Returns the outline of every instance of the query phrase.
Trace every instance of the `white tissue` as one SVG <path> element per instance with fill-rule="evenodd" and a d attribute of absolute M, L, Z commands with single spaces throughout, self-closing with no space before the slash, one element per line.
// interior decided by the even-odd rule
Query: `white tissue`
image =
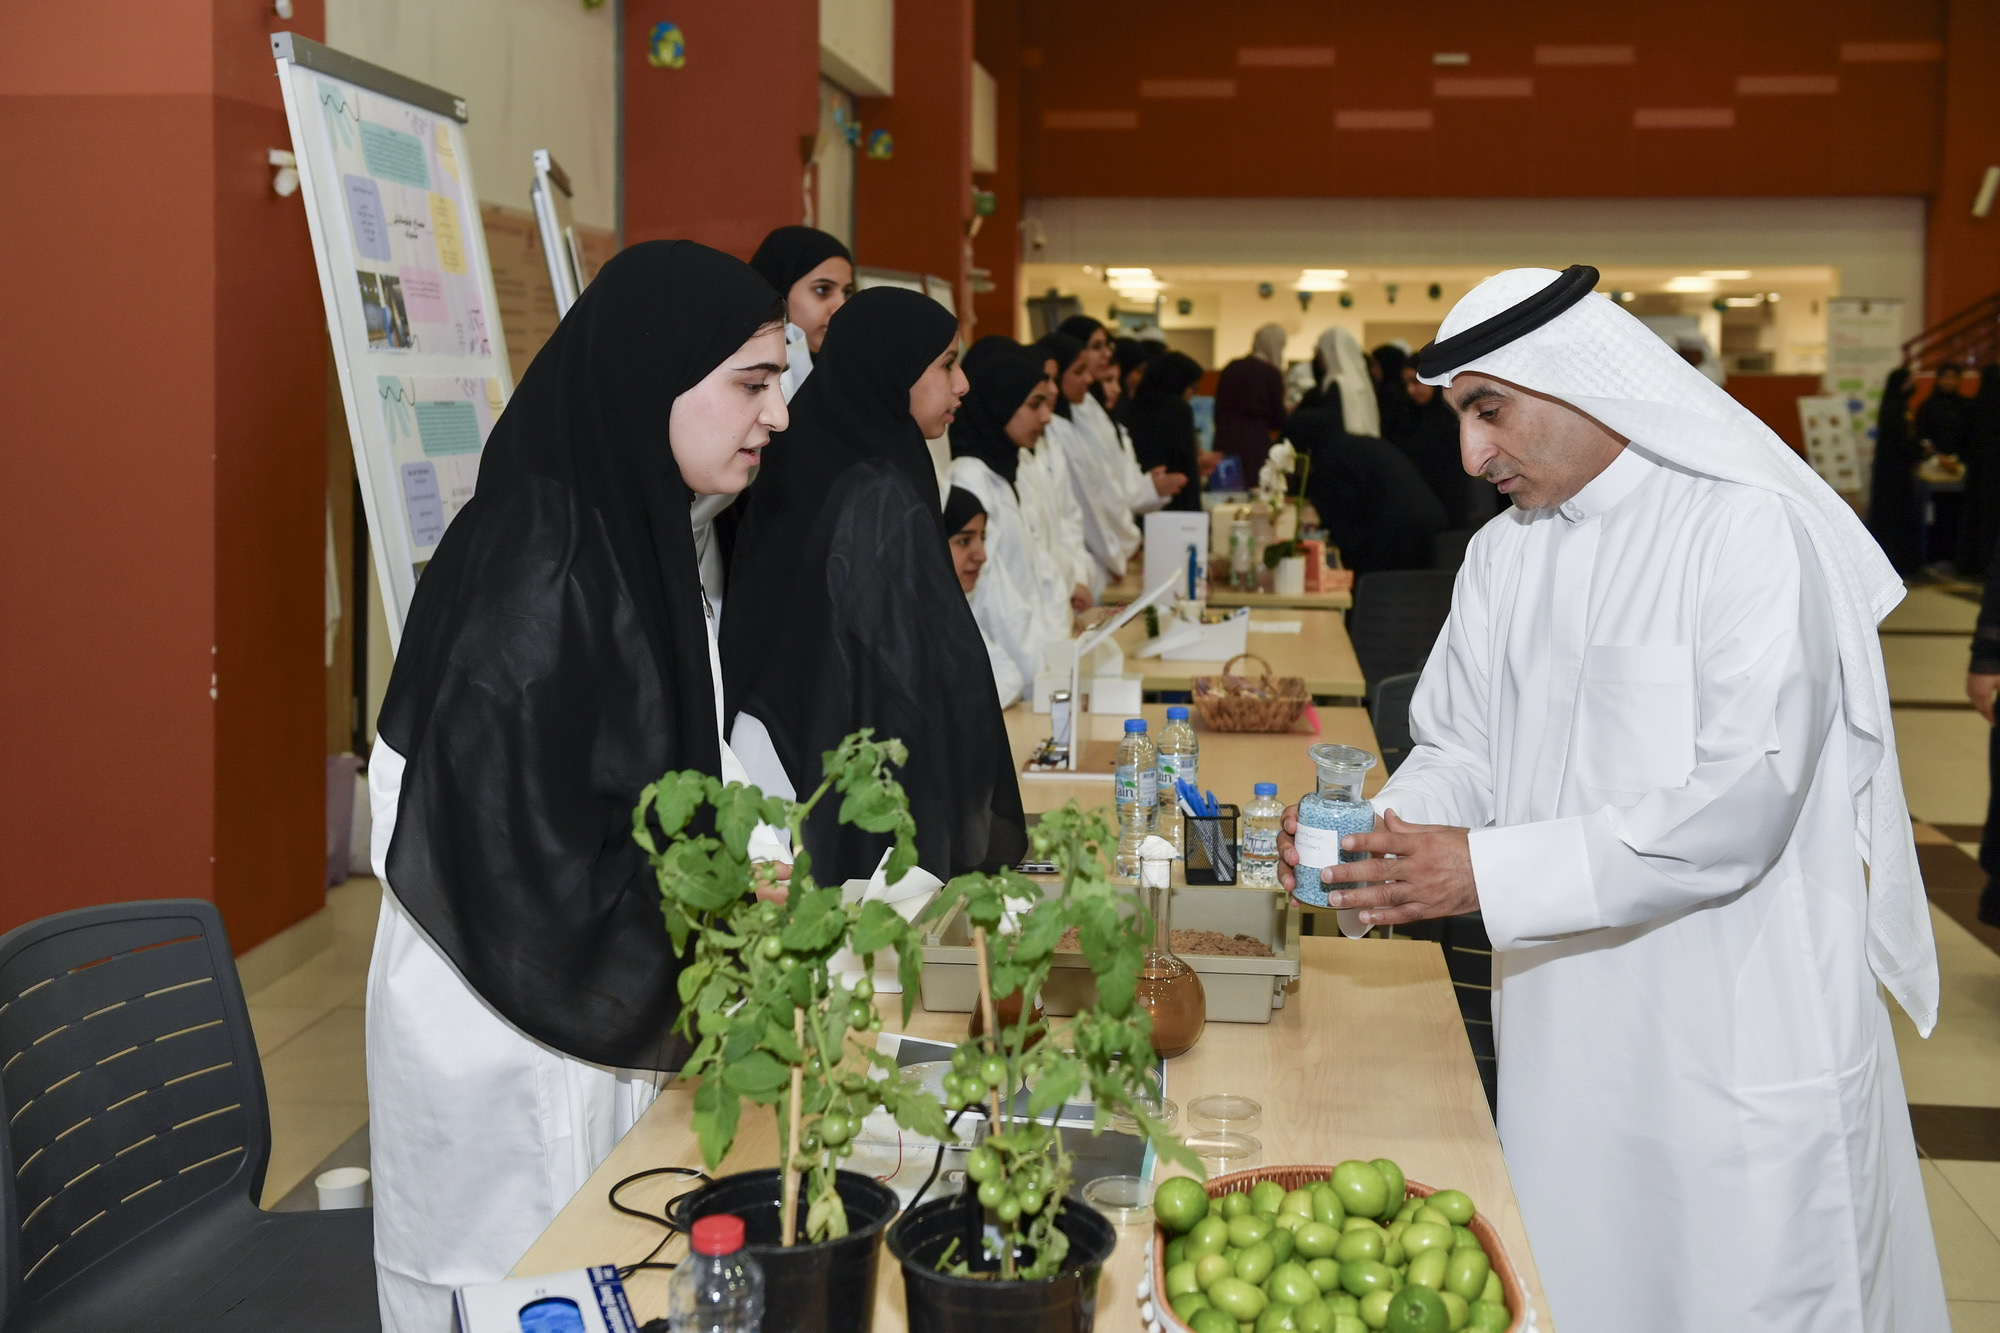
<path fill-rule="evenodd" d="M 885 901 L 906 921 L 912 921 L 928 904 L 942 885 L 942 881 L 919 867 L 913 867 L 892 885 L 886 882 L 885 874 L 889 854 L 886 850 L 869 880 L 849 880 L 843 886 L 843 902 Z M 901 994 L 896 950 L 877 952 L 872 983 L 878 993 Z M 830 974 L 849 987 L 863 975 L 862 959 L 850 949 L 842 948 L 827 961 Z"/>
<path fill-rule="evenodd" d="M 1139 844 L 1138 853 L 1141 862 L 1142 882 L 1146 887 L 1163 888 L 1168 887 L 1172 860 L 1177 856 L 1173 845 L 1157 835 L 1150 835 Z"/>

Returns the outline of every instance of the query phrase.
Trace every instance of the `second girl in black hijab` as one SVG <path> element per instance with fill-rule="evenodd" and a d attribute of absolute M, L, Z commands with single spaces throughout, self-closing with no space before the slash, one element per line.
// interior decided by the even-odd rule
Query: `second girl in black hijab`
<path fill-rule="evenodd" d="M 725 681 L 736 746 L 754 777 L 771 789 L 810 790 L 822 776 L 822 754 L 863 726 L 906 744 L 909 761 L 899 773 L 916 824 L 919 867 L 940 879 L 1017 860 L 1026 846 L 1019 790 L 987 652 L 948 555 L 935 472 L 924 440 L 945 433 L 966 386 L 956 363 L 956 320 L 941 305 L 918 293 L 887 287 L 861 291 L 834 315 L 814 373 L 792 404 L 792 426 L 766 451 L 763 471 L 749 499 L 730 568 L 732 610 L 721 632 Z M 824 804 L 804 833 L 817 880 L 831 882 L 871 875 L 887 846 L 886 838 L 837 822 L 834 806 Z"/>

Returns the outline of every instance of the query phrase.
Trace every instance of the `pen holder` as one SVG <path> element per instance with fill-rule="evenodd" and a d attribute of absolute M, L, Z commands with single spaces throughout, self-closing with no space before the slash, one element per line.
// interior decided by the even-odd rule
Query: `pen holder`
<path fill-rule="evenodd" d="M 1233 885 L 1237 883 L 1237 843 L 1240 808 L 1232 804 L 1219 804 L 1216 816 L 1182 815 L 1186 831 L 1184 879 L 1188 885 Z"/>

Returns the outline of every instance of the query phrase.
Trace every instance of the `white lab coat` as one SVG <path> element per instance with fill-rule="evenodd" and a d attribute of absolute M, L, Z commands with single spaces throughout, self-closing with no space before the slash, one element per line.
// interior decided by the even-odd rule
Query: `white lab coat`
<path fill-rule="evenodd" d="M 1095 594 L 1107 583 L 1104 570 L 1092 556 L 1086 541 L 1084 512 L 1072 476 L 1071 456 L 1083 446 L 1077 426 L 1070 420 L 1058 416 L 1052 419 L 1033 453 L 1032 465 L 1024 458 L 1016 484 L 1028 478 L 1022 500 L 1031 525 L 1046 542 L 1072 585 L 1082 584 Z"/>
<path fill-rule="evenodd" d="M 652 1102 L 668 1076 L 654 1072 L 610 1069 L 563 1054 L 521 1032 L 482 999 L 397 900 L 385 871 L 406 759 L 378 737 L 369 765 L 373 868 L 384 890 L 366 993 L 366 1045 L 378 1295 L 384 1333 L 450 1333 L 453 1288 L 501 1280 Z M 785 835 L 762 825 L 753 837 L 753 856 L 790 860 Z M 748 781 L 734 754 L 722 746 L 722 777 Z M 723 689 L 711 623 L 710 661 L 719 714 Z"/>
<path fill-rule="evenodd" d="M 1668 467 L 1633 446 L 1559 510 L 1505 512 L 1478 532 L 1457 582 L 1452 611 L 1412 702 L 1414 750 L 1373 804 L 1419 822 L 1469 826 L 1474 873 L 1494 956 L 1500 1135 L 1557 1325 L 1574 1329 L 1782 1331 L 1941 1330 L 1949 1325 L 1891 1030 L 1866 957 L 1868 889 L 1856 841 L 1849 727 L 1828 585 L 1802 520 L 1780 494 Z"/>
<path fill-rule="evenodd" d="M 1084 515 L 1086 546 L 1111 581 L 1125 576 L 1130 560 L 1144 543 L 1137 516 L 1157 510 L 1167 502 L 1138 463 L 1129 438 L 1095 399 L 1087 395 L 1081 403 L 1072 404 L 1073 448 L 1069 456 L 1071 479 Z"/>
<path fill-rule="evenodd" d="M 1044 644 L 1051 638 L 1067 638 L 1072 617 L 1066 573 L 1030 531 L 1014 488 L 976 457 L 962 456 L 953 459 L 949 483 L 977 496 L 987 515 L 985 542 L 988 560 L 970 597 L 974 615 L 989 646 L 1006 656 L 1023 688 L 1042 670 Z M 996 660 L 996 683 L 1002 672 Z"/>

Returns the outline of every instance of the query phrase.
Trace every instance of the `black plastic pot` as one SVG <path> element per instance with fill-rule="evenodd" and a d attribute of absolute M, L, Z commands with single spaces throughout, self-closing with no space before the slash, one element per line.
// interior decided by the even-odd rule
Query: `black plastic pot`
<path fill-rule="evenodd" d="M 876 1271 L 882 1234 L 901 1206 L 896 1192 L 871 1178 L 843 1170 L 836 1174 L 836 1187 L 848 1213 L 849 1234 L 837 1240 L 807 1244 L 801 1235 L 792 1247 L 781 1247 L 781 1181 L 775 1168 L 730 1175 L 675 1199 L 667 1215 L 685 1231 L 701 1216 L 732 1213 L 744 1220 L 747 1251 L 760 1263 L 766 1284 L 764 1328 L 799 1333 L 867 1333 L 872 1323 Z"/>
<path fill-rule="evenodd" d="M 1117 1243 L 1116 1229 L 1094 1209 L 1073 1197 L 1065 1199 L 1057 1224 L 1069 1240 L 1068 1267 L 1050 1279 L 1003 1281 L 997 1277 L 998 1261 L 985 1258 L 981 1241 L 984 1212 L 971 1194 L 927 1202 L 905 1213 L 890 1230 L 887 1244 L 904 1269 L 909 1333 L 1089 1333 L 1093 1329 L 1100 1274 Z M 993 1276 L 959 1277 L 937 1271 L 936 1264 L 954 1238 L 960 1242 L 956 1257 L 965 1257 L 972 1271 Z"/>

